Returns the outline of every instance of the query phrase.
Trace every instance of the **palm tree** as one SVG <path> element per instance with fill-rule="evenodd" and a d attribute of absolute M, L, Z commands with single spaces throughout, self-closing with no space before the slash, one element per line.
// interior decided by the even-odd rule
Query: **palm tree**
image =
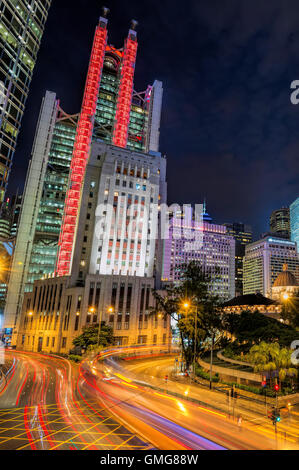
<path fill-rule="evenodd" d="M 285 380 L 286 376 L 295 377 L 298 375 L 298 370 L 292 366 L 291 357 L 291 353 L 290 349 L 286 348 L 281 348 L 278 343 L 270 343 L 262 342 L 258 345 L 256 345 L 251 348 L 249 353 L 246 357 L 248 361 L 254 365 L 255 372 L 270 372 L 270 376 L 271 378 L 271 373 L 277 371 L 278 373 L 280 383 Z"/>

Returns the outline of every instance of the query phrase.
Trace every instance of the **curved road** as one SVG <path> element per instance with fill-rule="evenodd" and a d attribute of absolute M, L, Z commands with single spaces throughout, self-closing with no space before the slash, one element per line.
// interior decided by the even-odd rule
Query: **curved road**
<path fill-rule="evenodd" d="M 149 445 L 127 429 L 109 413 L 87 392 L 83 385 L 85 381 L 81 379 L 76 368 L 71 366 L 69 362 L 61 358 L 55 358 L 43 355 L 24 353 L 6 352 L 6 369 L 8 367 L 7 384 L 0 394 L 0 450 L 26 450 L 101 450 L 106 449 L 117 450 L 148 449 Z"/>
<path fill-rule="evenodd" d="M 262 449 L 293 448 L 292 444 L 276 442 L 272 435 L 266 436 L 229 420 L 226 414 L 172 396 L 148 387 L 147 383 L 155 384 L 155 376 L 153 372 L 158 365 L 157 359 L 153 358 L 150 365 L 146 364 L 151 376 L 138 369 L 143 363 L 134 364 L 121 360 L 117 360 L 110 354 L 103 353 L 101 359 L 92 362 L 86 360 L 77 366 L 62 358 L 36 354 L 10 351 L 6 353 L 6 370 L 8 371 L 6 384 L 0 395 L 0 450 L 4 449 L 99 450 L 143 450 L 159 448 L 164 450 L 209 449 L 221 450 L 228 449 Z"/>

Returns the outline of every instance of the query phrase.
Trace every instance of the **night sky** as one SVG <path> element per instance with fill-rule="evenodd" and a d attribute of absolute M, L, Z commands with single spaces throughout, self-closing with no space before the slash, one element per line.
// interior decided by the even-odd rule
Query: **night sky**
<path fill-rule="evenodd" d="M 271 211 L 291 203 L 298 195 L 299 107 L 290 103 L 290 83 L 299 77 L 299 0 L 198 0 L 178 2 L 168 0 L 152 1 L 102 1 L 109 9 L 109 43 L 122 48 L 132 18 L 137 19 L 139 47 L 135 75 L 135 90 L 142 91 L 156 79 L 163 81 L 164 93 L 160 148 L 168 157 L 168 203 L 200 203 L 206 198 L 208 211 L 217 223 L 237 221 L 251 224 L 256 237 L 268 230 L 268 222 Z M 28 99 L 10 180 L 9 193 L 23 187 L 41 101 L 46 89 L 57 92 L 64 110 L 76 114 L 80 108 L 93 36 L 102 5 L 98 0 L 53 0 Z"/>

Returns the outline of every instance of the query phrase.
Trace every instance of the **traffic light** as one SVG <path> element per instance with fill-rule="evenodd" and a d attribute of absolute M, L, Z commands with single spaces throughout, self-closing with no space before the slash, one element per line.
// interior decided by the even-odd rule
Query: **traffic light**
<path fill-rule="evenodd" d="M 276 383 L 274 386 L 274 389 L 277 393 L 279 390 L 279 385 Z"/>
<path fill-rule="evenodd" d="M 268 416 L 272 421 L 273 425 L 274 425 L 281 420 L 280 413 L 279 409 L 273 407 L 271 411 Z"/>
<path fill-rule="evenodd" d="M 276 422 L 279 422 L 281 420 L 280 413 L 280 412 L 277 408 L 275 411 L 275 418 Z"/>

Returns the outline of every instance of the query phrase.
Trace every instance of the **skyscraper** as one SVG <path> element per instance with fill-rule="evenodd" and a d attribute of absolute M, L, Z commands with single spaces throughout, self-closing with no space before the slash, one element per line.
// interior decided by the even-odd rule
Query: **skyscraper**
<path fill-rule="evenodd" d="M 156 81 L 144 92 L 140 93 L 126 86 L 127 95 L 121 94 L 121 76 L 126 75 L 125 50 L 119 50 L 106 44 L 107 18 L 101 17 L 96 32 L 81 114 L 70 116 L 62 110 L 55 93 L 47 92 L 43 102 L 37 128 L 31 163 L 29 167 L 18 236 L 6 304 L 5 321 L 7 327 L 15 325 L 23 301 L 24 287 L 26 292 L 32 291 L 34 281 L 54 273 L 60 230 L 61 237 L 66 236 L 67 244 L 60 246 L 60 255 L 66 245 L 69 257 L 68 271 L 59 271 L 59 274 L 70 273 L 74 253 L 73 246 L 77 236 L 77 219 L 89 155 L 89 150 L 93 142 L 110 144 L 126 131 L 127 140 L 121 143 L 128 150 L 135 151 L 141 155 L 152 154 L 151 162 L 155 154 L 161 163 L 159 172 L 165 175 L 165 161 L 158 152 L 161 108 L 163 91 L 161 82 Z M 129 121 L 125 121 L 125 127 L 119 126 L 120 132 L 116 132 L 116 110 L 118 102 L 120 111 L 118 119 L 121 120 L 121 104 L 124 98 L 130 105 L 126 111 Z M 130 171 L 120 155 L 120 171 Z M 137 38 L 136 31 L 130 30 L 128 38 Z M 130 174 L 119 175 L 119 185 Z M 140 168 L 136 174 L 138 179 L 145 175 Z M 71 229 L 72 243 L 69 243 L 69 229 Z M 130 272 L 134 275 L 135 271 L 131 265 Z M 166 188 L 162 188 L 165 194 L 166 201 Z M 140 261 L 136 260 L 135 269 Z"/>
<path fill-rule="evenodd" d="M 3 0 L 0 3 L 0 202 L 2 202 L 7 184 L 23 115 L 30 84 L 51 2 L 50 0 Z"/>
<path fill-rule="evenodd" d="M 175 213 L 173 217 L 170 221 L 169 234 L 163 241 L 163 250 L 162 281 L 166 283 L 172 282 L 177 283 L 181 282 L 183 266 L 187 264 L 191 261 L 196 261 L 200 263 L 206 273 L 212 277 L 211 288 L 211 292 L 226 300 L 230 299 L 235 296 L 235 242 L 233 237 L 226 232 L 226 227 L 208 222 L 206 212 L 204 209 L 203 220 L 199 221 L 194 220 L 191 208 L 185 208 L 184 214 L 179 214 Z"/>
<path fill-rule="evenodd" d="M 60 236 L 57 269 L 57 275 L 65 275 L 69 273 L 77 225 L 77 213 L 84 176 L 93 137 L 99 136 L 102 140 L 123 148 L 129 148 L 146 152 L 158 150 L 159 133 L 162 97 L 162 84 L 157 81 L 143 93 L 136 93 L 133 88 L 136 57 L 138 47 L 137 34 L 134 29 L 136 22 L 132 21 L 132 27 L 129 32 L 122 50 L 118 50 L 111 46 L 107 46 L 107 19 L 101 17 L 95 35 L 87 77 L 81 112 L 79 117 L 70 171 L 70 187 L 65 199 L 64 220 Z"/>
<path fill-rule="evenodd" d="M 244 267 L 244 294 L 252 294 L 259 292 L 265 296 L 271 297 L 271 289 L 276 278 L 283 269 L 283 265 L 287 264 L 290 271 L 299 279 L 299 259 L 295 242 L 288 241 L 281 238 L 276 238 L 272 236 L 267 236 L 262 239 L 246 246 L 245 250 Z"/>
<path fill-rule="evenodd" d="M 98 324 L 104 321 L 112 327 L 115 340 L 117 345 L 138 344 L 168 344 L 170 336 L 170 323 L 164 320 L 149 314 L 154 301 L 151 291 L 155 286 L 154 272 L 156 259 L 156 244 L 158 228 L 158 216 L 154 209 L 161 203 L 165 203 L 166 191 L 166 159 L 159 154 L 146 154 L 99 142 L 94 142 L 86 168 L 78 212 L 78 226 L 75 237 L 69 275 L 61 276 L 50 276 L 46 279 L 35 281 L 32 292 L 25 293 L 18 328 L 17 347 L 36 351 L 57 352 L 68 352 L 72 347 L 72 340 L 87 326 Z"/>
<path fill-rule="evenodd" d="M 283 207 L 283 208 L 273 211 L 270 218 L 270 227 L 271 233 L 275 236 L 277 236 L 288 239 L 290 238 L 290 209 L 287 207 Z"/>
<path fill-rule="evenodd" d="M 290 214 L 291 234 L 291 240 L 297 243 L 297 250 L 299 250 L 299 197 L 291 204 L 290 209 Z"/>
<path fill-rule="evenodd" d="M 252 242 L 252 230 L 249 226 L 242 223 L 226 223 L 223 225 L 227 228 L 227 233 L 234 237 L 235 241 L 235 282 L 236 296 L 243 295 L 243 259 L 245 255 L 245 248 L 248 244 Z"/>

